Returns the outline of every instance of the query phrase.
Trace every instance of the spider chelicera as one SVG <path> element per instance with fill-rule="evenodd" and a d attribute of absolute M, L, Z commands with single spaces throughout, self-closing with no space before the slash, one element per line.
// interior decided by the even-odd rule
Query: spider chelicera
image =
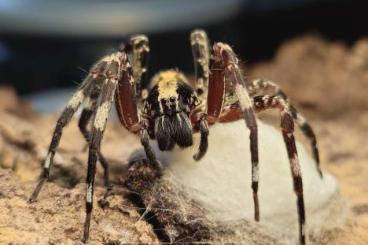
<path fill-rule="evenodd" d="M 176 144 L 180 147 L 192 147 L 192 134 L 199 132 L 201 136 L 198 152 L 193 156 L 195 160 L 199 160 L 205 155 L 208 145 L 209 126 L 217 122 L 228 122 L 243 119 L 250 132 L 250 144 L 252 171 L 252 183 L 255 221 L 259 221 L 258 184 L 258 150 L 257 127 L 255 113 L 271 108 L 281 110 L 281 127 L 289 158 L 294 188 L 297 198 L 300 243 L 305 244 L 305 215 L 302 179 L 294 137 L 294 120 L 306 136 L 310 140 L 319 173 L 323 177 L 319 165 L 319 159 L 316 138 L 311 127 L 290 103 L 286 96 L 274 82 L 259 79 L 251 81 L 245 79 L 240 68 L 238 59 L 230 46 L 219 42 L 210 46 L 206 33 L 201 30 L 194 30 L 190 37 L 194 60 L 196 79 L 193 89 L 184 75 L 176 70 L 161 71 L 152 78 L 150 90 L 144 83 L 146 75 L 149 50 L 148 39 L 145 35 L 137 35 L 130 38 L 129 42 L 118 51 L 102 58 L 94 65 L 80 87 L 69 101 L 57 122 L 39 181 L 29 201 L 35 201 L 44 183 L 48 179 L 54 156 L 61 137 L 62 131 L 78 108 L 85 102 L 78 126 L 89 145 L 86 199 L 86 214 L 83 241 L 88 241 L 93 202 L 94 182 L 97 159 L 104 169 L 104 185 L 109 187 L 108 163 L 99 150 L 111 106 L 115 103 L 120 121 L 130 132 L 139 135 L 148 160 L 156 169 L 162 169 L 149 142 L 149 138 L 157 140 L 160 151 L 170 151 Z"/>

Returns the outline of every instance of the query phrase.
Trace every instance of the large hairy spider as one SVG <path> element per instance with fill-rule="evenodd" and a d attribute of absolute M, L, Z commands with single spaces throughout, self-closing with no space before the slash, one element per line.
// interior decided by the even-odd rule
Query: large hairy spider
<path fill-rule="evenodd" d="M 275 83 L 264 80 L 249 81 L 244 78 L 237 57 L 228 44 L 218 42 L 210 46 L 205 31 L 196 30 L 191 33 L 190 39 L 194 60 L 196 78 L 194 88 L 192 88 L 185 76 L 177 70 L 161 71 L 152 78 L 150 90 L 144 84 L 147 67 L 147 60 L 149 52 L 148 39 L 143 35 L 133 36 L 128 43 L 118 51 L 102 58 L 91 69 L 80 87 L 70 100 L 58 120 L 53 135 L 40 179 L 29 201 L 35 201 L 44 183 L 48 179 L 56 149 L 59 143 L 63 129 L 83 102 L 85 103 L 79 122 L 80 130 L 89 144 L 89 149 L 86 198 L 86 214 L 83 240 L 88 241 L 93 202 L 94 182 L 97 159 L 101 162 L 104 172 L 104 184 L 109 187 L 108 164 L 99 150 L 111 106 L 115 103 L 119 118 L 123 126 L 133 133 L 139 135 L 149 162 L 158 169 L 162 168 L 149 143 L 149 138 L 157 140 L 160 151 L 170 151 L 176 144 L 180 147 L 192 147 L 192 133 L 201 133 L 199 148 L 193 158 L 198 161 L 205 155 L 208 145 L 209 126 L 217 122 L 228 122 L 243 118 L 250 131 L 250 144 L 252 171 L 252 180 L 255 220 L 259 222 L 258 183 L 258 156 L 257 127 L 255 113 L 271 108 L 278 109 L 281 113 L 281 127 L 289 158 L 294 187 L 297 198 L 300 242 L 305 245 L 305 215 L 302 180 L 294 137 L 294 119 L 311 142 L 314 155 L 320 175 L 318 152 L 315 135 L 306 121 L 291 105 L 286 96 Z"/>

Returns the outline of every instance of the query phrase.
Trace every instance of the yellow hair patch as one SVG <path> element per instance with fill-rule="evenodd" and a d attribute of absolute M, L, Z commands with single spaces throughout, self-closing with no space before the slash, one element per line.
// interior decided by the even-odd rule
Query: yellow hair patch
<path fill-rule="evenodd" d="M 158 85 L 159 99 L 168 99 L 171 97 L 177 98 L 178 97 L 177 90 L 178 86 L 178 82 L 181 81 L 187 83 L 187 80 L 183 74 L 178 71 L 174 70 L 165 70 L 167 71 L 162 71 L 155 75 L 153 79 L 152 78 L 152 83 Z"/>

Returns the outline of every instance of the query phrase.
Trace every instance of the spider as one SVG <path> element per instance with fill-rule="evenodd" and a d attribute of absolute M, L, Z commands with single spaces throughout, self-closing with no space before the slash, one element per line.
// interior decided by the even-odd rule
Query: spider
<path fill-rule="evenodd" d="M 252 171 L 251 175 L 254 205 L 254 219 L 259 222 L 258 182 L 259 178 L 257 127 L 255 113 L 270 109 L 279 109 L 281 116 L 281 127 L 288 154 L 295 193 L 297 198 L 300 243 L 305 245 L 305 215 L 302 179 L 293 132 L 294 132 L 294 120 L 310 141 L 321 178 L 322 173 L 319 167 L 319 157 L 315 134 L 307 122 L 290 103 L 287 97 L 275 83 L 263 79 L 251 80 L 245 79 L 239 66 L 238 58 L 229 45 L 219 42 L 210 47 L 206 32 L 202 30 L 194 30 L 189 37 L 194 59 L 195 75 L 194 89 L 183 74 L 177 70 L 161 71 L 152 78 L 150 89 L 145 83 L 148 63 L 149 47 L 148 38 L 144 35 L 132 36 L 127 44 L 121 46 L 119 50 L 100 59 L 90 70 L 80 87 L 74 94 L 58 119 L 38 183 L 30 198 L 30 202 L 35 202 L 44 182 L 48 179 L 56 149 L 60 140 L 63 128 L 67 125 L 78 108 L 85 102 L 79 121 L 79 127 L 89 146 L 88 166 L 86 182 L 86 214 L 84 226 L 83 241 L 88 241 L 93 202 L 94 182 L 97 161 L 99 160 L 104 170 L 104 185 L 109 188 L 108 164 L 100 150 L 100 146 L 111 106 L 115 103 L 120 121 L 130 132 L 140 136 L 140 140 L 150 164 L 160 170 L 162 167 L 150 145 L 149 139 L 156 140 L 161 151 L 170 151 L 176 145 L 183 148 L 192 146 L 193 142 L 192 137 L 193 133 L 200 133 L 200 145 L 193 158 L 198 161 L 204 156 L 208 147 L 209 126 L 217 122 L 223 123 L 243 119 L 249 131 Z"/>

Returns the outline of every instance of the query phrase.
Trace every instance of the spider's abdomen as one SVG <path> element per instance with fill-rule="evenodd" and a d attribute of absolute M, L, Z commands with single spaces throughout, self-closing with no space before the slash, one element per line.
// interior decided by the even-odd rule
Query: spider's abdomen
<path fill-rule="evenodd" d="M 152 135 L 151 136 L 157 139 L 160 150 L 170 150 L 176 144 L 182 147 L 192 146 L 192 126 L 189 117 L 191 111 L 195 106 L 197 99 L 192 88 L 191 88 L 183 74 L 174 70 L 169 70 L 158 73 L 152 80 L 153 87 L 150 91 L 145 103 L 145 115 L 150 119 L 152 127 Z"/>

